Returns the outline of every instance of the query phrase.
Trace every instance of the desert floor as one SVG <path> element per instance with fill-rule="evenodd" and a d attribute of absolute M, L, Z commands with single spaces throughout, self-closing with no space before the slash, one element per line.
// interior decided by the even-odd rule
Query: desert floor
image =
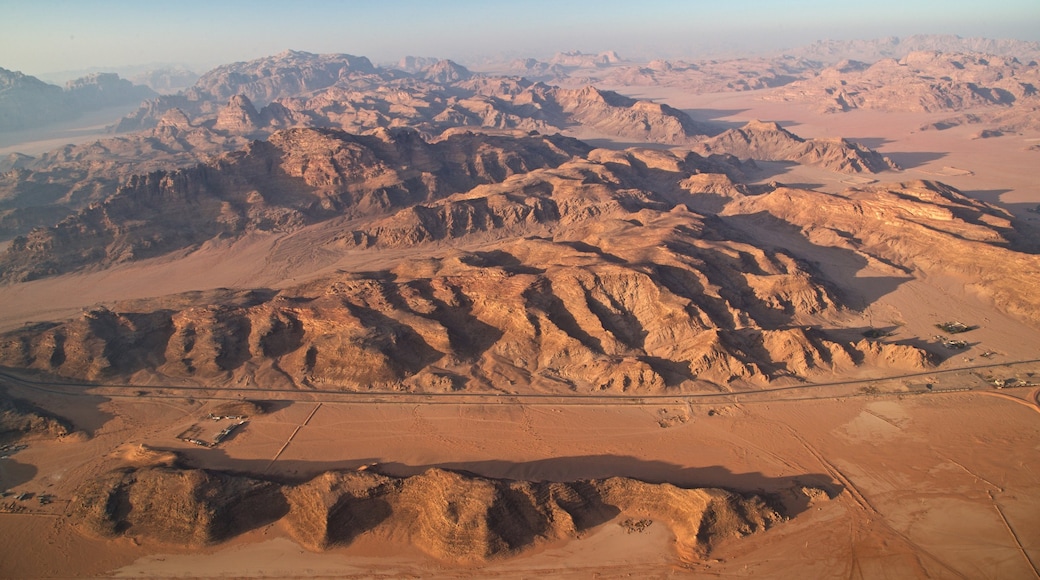
<path fill-rule="evenodd" d="M 0 515 L 6 549 L 0 552 L 0 568 L 9 576 L 123 575 L 130 576 L 367 576 L 375 571 L 388 576 L 570 577 L 686 574 L 770 577 L 923 577 L 1032 578 L 1040 546 L 1040 477 L 1035 461 L 1040 435 L 1039 388 L 983 390 L 966 373 L 937 377 L 931 393 L 813 397 L 813 393 L 740 403 L 663 400 L 617 402 L 557 400 L 383 402 L 281 401 L 216 449 L 189 448 L 174 437 L 202 417 L 214 403 L 158 391 L 149 396 L 57 396 L 17 387 L 15 392 L 70 416 L 79 424 L 98 429 L 88 441 L 36 441 L 3 464 L 4 487 L 56 495 L 57 501 L 28 513 Z M 366 535 L 348 547 L 317 555 L 297 547 L 277 524 L 254 530 L 227 543 L 198 551 L 122 539 L 103 541 L 85 538 L 68 526 L 62 512 L 77 483 L 115 465 L 127 448 L 139 444 L 181 451 L 191 465 L 302 479 L 328 469 L 348 469 L 375 463 L 381 472 L 405 476 L 435 466 L 506 478 L 561 481 L 619 475 L 689 486 L 718 486 L 749 492 L 777 492 L 799 484 L 823 487 L 835 498 L 797 504 L 791 519 L 761 534 L 720 544 L 705 561 L 684 561 L 673 549 L 667 529 L 652 526 L 642 533 L 630 533 L 612 521 L 593 529 L 583 538 L 476 569 L 453 568 Z M 978 391 L 940 391 L 974 385 Z"/>
<path fill-rule="evenodd" d="M 440 398 L 368 399 L 293 393 L 244 393 L 247 397 L 272 399 L 272 412 L 257 417 L 217 449 L 189 448 L 175 437 L 230 393 L 146 389 L 141 395 L 114 386 L 61 395 L 11 380 L 10 392 L 65 416 L 94 437 L 64 441 L 29 441 L 29 447 L 0 462 L 0 488 L 54 494 L 56 502 L 20 513 L 0 513 L 0 577 L 120 576 L 151 577 L 297 576 L 318 577 L 657 577 L 674 575 L 832 578 L 1040 578 L 1040 387 L 994 390 L 985 380 L 1013 376 L 1032 381 L 1040 365 L 1008 363 L 1040 359 L 1040 333 L 942 279 L 908 281 L 875 300 L 862 316 L 874 325 L 880 318 L 919 335 L 946 318 L 981 325 L 970 338 L 999 353 L 992 358 L 952 356 L 933 374 L 740 397 L 626 400 Z M 662 525 L 633 534 L 611 521 L 589 531 L 585 537 L 475 569 L 452 567 L 364 534 L 350 546 L 319 554 L 303 550 L 276 524 L 251 531 L 227 543 L 199 550 L 129 540 L 103 541 L 81 536 L 63 515 L 69 499 L 80 482 L 118 464 L 128 444 L 182 451 L 193 466 L 302 478 L 327 470 L 377 463 L 386 474 L 411 474 L 431 466 L 467 470 L 485 476 L 542 480 L 566 480 L 620 475 L 687 486 L 719 486 L 746 492 L 774 492 L 801 484 L 825 487 L 835 497 L 802 504 L 791 519 L 764 533 L 719 544 L 705 561 L 683 561 Z M 802 137 L 846 137 L 876 148 L 905 167 L 879 180 L 936 179 L 978 198 L 1005 206 L 1028 223 L 1040 224 L 1040 215 L 1026 211 L 1040 203 L 1040 183 L 1035 180 L 1040 134 L 973 139 L 978 127 L 920 131 L 935 115 L 858 112 L 824 116 L 797 105 L 764 102 L 757 93 L 698 95 L 657 90 L 631 96 L 659 98 L 698 117 L 740 124 L 749 119 L 775 120 Z M 262 262 L 275 241 L 256 239 L 235 248 L 213 247 L 178 262 L 172 279 L 167 264 L 153 263 L 0 288 L 0 328 L 74 312 L 93 303 L 204 287 L 243 286 L 256 281 L 249 264 Z M 850 185 L 848 176 L 808 168 L 764 165 L 762 180 L 809 184 L 836 191 Z M 924 297 L 933 308 L 926 312 L 910 309 Z M 221 269 L 236 254 L 237 269 Z M 271 271 L 262 284 L 286 274 Z"/>

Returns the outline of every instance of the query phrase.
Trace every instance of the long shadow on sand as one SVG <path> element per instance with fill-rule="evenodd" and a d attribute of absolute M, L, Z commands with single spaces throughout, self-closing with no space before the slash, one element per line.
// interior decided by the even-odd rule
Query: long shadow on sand
<path fill-rule="evenodd" d="M 973 190 L 961 191 L 968 197 L 991 204 L 1006 210 L 1012 214 L 1011 229 L 1001 229 L 1003 234 L 1011 243 L 1010 249 L 1020 252 L 1034 254 L 1040 253 L 1040 204 L 1024 202 L 1012 203 L 1002 201 L 1001 197 L 1005 194 L 1014 191 L 1010 189 L 993 189 L 991 190 Z"/>
<path fill-rule="evenodd" d="M 799 227 L 765 212 L 753 214 L 732 215 L 718 218 L 731 230 L 730 239 L 761 244 L 784 250 L 804 262 L 815 277 L 826 281 L 832 289 L 838 292 L 845 306 L 856 309 L 863 309 L 895 290 L 902 284 L 912 279 L 912 275 L 859 277 L 858 273 L 869 265 L 864 256 L 843 248 L 817 245 L 808 240 Z M 772 232 L 771 240 L 762 239 L 760 232 Z M 836 230 L 835 234 L 851 237 L 849 234 Z"/>
<path fill-rule="evenodd" d="M 877 150 L 880 147 L 893 141 L 890 139 L 879 137 L 846 137 L 846 140 L 856 143 L 869 148 Z"/>
<path fill-rule="evenodd" d="M 10 458 L 4 458 L 0 460 L 0 489 L 7 490 L 29 482 L 36 476 L 38 470 L 34 465 L 22 463 Z"/>
<path fill-rule="evenodd" d="M 741 127 L 745 125 L 746 121 L 737 121 L 724 119 L 747 111 L 749 109 L 716 109 L 705 108 L 701 109 L 689 109 L 681 110 L 696 122 L 701 123 L 710 127 L 714 130 L 712 134 L 717 134 L 727 130 Z"/>
<path fill-rule="evenodd" d="M 808 509 L 810 498 L 796 490 L 803 486 L 821 489 L 831 498 L 838 496 L 845 488 L 827 474 L 811 473 L 778 477 L 771 477 L 759 472 L 735 473 L 723 466 L 685 467 L 664 461 L 643 459 L 621 455 L 594 455 L 557 457 L 525 462 L 498 460 L 447 462 L 413 465 L 397 462 L 381 462 L 373 458 L 321 462 L 317 461 L 279 460 L 276 464 L 260 459 L 247 460 L 231 458 L 222 449 L 199 449 L 184 453 L 183 464 L 187 467 L 208 469 L 261 478 L 288 484 L 301 483 L 327 471 L 354 470 L 362 466 L 387 476 L 406 477 L 420 474 L 433 467 L 487 478 L 539 482 L 568 482 L 615 477 L 625 477 L 655 484 L 667 483 L 685 488 L 713 487 L 744 494 L 757 494 L 766 498 L 790 518 Z"/>
<path fill-rule="evenodd" d="M 947 156 L 946 152 L 887 152 L 884 155 L 892 160 L 902 169 L 914 169 L 931 162 L 939 160 Z"/>

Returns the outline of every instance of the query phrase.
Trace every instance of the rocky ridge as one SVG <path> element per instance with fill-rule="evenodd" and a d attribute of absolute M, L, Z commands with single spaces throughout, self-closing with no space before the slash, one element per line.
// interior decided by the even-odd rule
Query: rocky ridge
<path fill-rule="evenodd" d="M 214 384 L 252 382 L 310 388 L 574 392 L 654 392 L 710 388 L 735 381 L 762 384 L 778 378 L 802 378 L 861 365 L 918 369 L 930 364 L 927 353 L 898 344 L 841 343 L 796 324 L 843 311 L 839 293 L 802 260 L 783 249 L 763 248 L 713 213 L 746 198 L 746 190 L 724 175 L 741 167 L 733 159 L 636 149 L 623 152 L 588 149 L 578 141 L 544 137 L 508 138 L 461 134 L 430 144 L 409 130 L 362 136 L 302 129 L 286 131 L 237 155 L 190 171 L 142 176 L 118 194 L 51 229 L 14 241 L 3 259 L 5 276 L 26 278 L 60 272 L 89 263 L 105 266 L 192 247 L 204 241 L 262 230 L 285 236 L 282 252 L 304 243 L 313 261 L 304 267 L 318 270 L 343 253 L 423 247 L 424 258 L 404 260 L 386 271 L 332 278 L 273 294 L 262 292 L 237 299 L 198 298 L 171 310 L 158 300 L 121 311 L 98 310 L 43 331 L 10 333 L 0 347 L 3 364 L 93 379 L 118 376 L 126 380 L 191 380 Z"/>
<path fill-rule="evenodd" d="M 623 516 L 658 519 L 672 531 L 680 557 L 690 562 L 702 559 L 719 540 L 759 533 L 784 519 L 757 496 L 743 496 L 717 489 L 684 489 L 665 484 L 651 484 L 625 478 L 558 483 L 498 480 L 434 469 L 409 477 L 392 477 L 368 471 L 327 472 L 301 484 L 280 484 L 248 476 L 173 467 L 141 467 L 116 470 L 84 486 L 73 501 L 71 515 L 88 534 L 107 538 L 125 535 L 184 546 L 203 546 L 223 541 L 256 527 L 283 519 L 290 534 L 305 547 L 316 551 L 345 546 L 364 535 L 414 547 L 433 558 L 447 563 L 476 564 L 517 555 L 558 540 L 578 537 L 583 532 Z"/>
<path fill-rule="evenodd" d="M 729 154 L 740 158 L 764 161 L 789 161 L 805 165 L 821 166 L 842 173 L 876 173 L 898 169 L 897 165 L 889 159 L 870 149 L 843 139 L 803 139 L 782 128 L 775 122 L 751 121 L 742 128 L 731 129 L 697 144 L 693 149 L 705 155 L 716 154 Z"/>

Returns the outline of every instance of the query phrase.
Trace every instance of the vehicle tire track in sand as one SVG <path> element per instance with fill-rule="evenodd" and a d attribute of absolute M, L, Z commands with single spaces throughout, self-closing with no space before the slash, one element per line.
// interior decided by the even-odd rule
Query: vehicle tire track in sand
<path fill-rule="evenodd" d="M 992 492 L 989 495 L 993 503 L 993 505 L 1000 517 L 1005 527 L 1008 531 L 1022 555 L 1030 567 L 1035 578 L 1040 579 L 1040 571 L 1022 544 L 1018 535 L 1014 530 L 996 500 Z"/>
<path fill-rule="evenodd" d="M 881 512 L 872 504 L 847 476 L 819 452 L 792 427 L 780 422 L 771 422 L 786 430 L 793 437 L 817 460 L 830 475 L 845 487 L 853 501 L 863 509 L 859 515 L 853 515 L 853 518 L 866 517 L 881 525 L 909 547 L 912 552 L 925 556 L 956 577 L 961 578 L 967 578 L 966 576 L 915 542 L 906 534 L 896 529 L 889 523 Z M 858 569 L 862 578 L 863 574 L 862 567 L 857 557 L 850 572 L 851 579 L 853 569 Z"/>
<path fill-rule="evenodd" d="M 977 394 L 991 396 L 1009 400 L 1024 406 L 1040 414 L 1040 392 L 1039 390 L 1034 398 L 1038 401 L 1035 403 L 1003 393 L 984 391 L 978 391 Z"/>
<path fill-rule="evenodd" d="M 984 482 L 998 491 L 1004 491 L 1004 489 L 985 478 L 984 478 L 967 468 L 967 467 L 948 456 L 942 453 L 936 452 L 940 457 L 953 464 L 976 479 Z"/>
<path fill-rule="evenodd" d="M 300 430 L 308 424 L 322 405 L 323 404 L 319 402 L 304 421 L 299 425 L 295 429 L 268 464 L 262 473 L 267 473 L 280 456 L 289 445 Z"/>

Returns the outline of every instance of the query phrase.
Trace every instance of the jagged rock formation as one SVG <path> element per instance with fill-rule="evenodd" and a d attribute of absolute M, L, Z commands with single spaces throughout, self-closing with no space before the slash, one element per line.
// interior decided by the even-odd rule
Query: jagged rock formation
<path fill-rule="evenodd" d="M 840 343 L 793 323 L 841 312 L 840 298 L 805 265 L 787 252 L 760 249 L 722 221 L 699 214 L 742 200 L 746 192 L 721 172 L 739 167 L 730 160 L 647 150 L 588 150 L 578 141 L 541 137 L 511 139 L 461 134 L 430 144 L 408 130 L 357 136 L 327 131 L 291 130 L 213 164 L 171 174 L 141 176 L 116 195 L 51 229 L 14 242 L 2 261 L 7 277 L 29 278 L 92 263 L 103 265 L 160 254 L 215 238 L 262 230 L 285 234 L 284 252 L 303 242 L 322 268 L 321 256 L 402 248 L 438 248 L 447 241 L 460 250 L 440 250 L 381 273 L 334 278 L 279 293 L 200 299 L 172 310 L 152 302 L 124 312 L 94 309 L 80 319 L 40 332 L 12 333 L 0 345 L 2 363 L 86 378 L 152 376 L 217 383 L 240 381 L 337 389 L 495 390 L 659 392 L 667 388 L 700 389 L 736 381 L 757 384 L 781 377 L 805 377 L 864 364 L 916 369 L 930 364 L 924 352 L 907 346 Z M 351 225 L 293 239 L 303 225 L 348 216 Z"/>
<path fill-rule="evenodd" d="M 473 76 L 471 72 L 464 67 L 450 60 L 441 60 L 424 68 L 419 71 L 423 79 L 441 84 L 449 84 L 469 80 Z"/>
<path fill-rule="evenodd" d="M 975 53 L 963 54 L 949 54 L 937 52 L 912 52 L 900 60 L 885 59 L 872 64 L 846 60 L 824 70 L 817 77 L 793 83 L 775 91 L 767 97 L 775 100 L 808 102 L 826 112 L 840 112 L 859 108 L 889 111 L 911 111 L 922 112 L 955 111 L 978 107 L 988 107 L 1035 103 L 1040 99 L 1040 67 L 1034 61 L 1024 64 L 1015 57 L 1002 57 Z"/>
<path fill-rule="evenodd" d="M 435 143 L 426 143 L 413 130 L 381 131 L 363 137 L 328 130 L 300 129 L 278 133 L 265 142 L 253 142 L 246 150 L 194 168 L 134 176 L 116 194 L 49 229 L 36 231 L 13 241 L 3 263 L 4 277 L 26 279 L 62 272 L 90 263 L 108 264 L 160 254 L 220 236 L 234 236 L 249 230 L 290 230 L 307 223 L 336 216 L 372 214 L 466 190 L 480 184 L 500 181 L 511 175 L 561 163 L 588 148 L 578 141 L 555 137 L 529 137 L 518 140 L 463 133 Z"/>
<path fill-rule="evenodd" d="M 836 339 L 817 329 L 838 319 L 851 304 L 855 280 L 827 276 L 797 244 L 764 245 L 753 225 L 763 220 L 778 233 L 777 220 L 805 228 L 799 239 L 834 248 L 847 259 L 900 273 L 942 266 L 895 250 L 983 244 L 986 248 L 963 247 L 964 256 L 988 252 L 1007 269 L 986 266 L 980 287 L 1016 315 L 1033 320 L 1037 307 L 1018 274 L 1036 271 L 1029 256 L 1013 251 L 1019 241 L 1007 215 L 940 185 L 901 184 L 834 197 L 783 188 L 754 197 L 738 181 L 747 166 L 734 157 L 792 160 L 849 172 L 885 170 L 887 160 L 850 143 L 800 139 L 775 124 L 755 123 L 705 141 L 699 153 L 596 149 L 561 136 L 472 134 L 459 127 L 469 123 L 515 130 L 517 123 L 579 123 L 587 130 L 617 133 L 637 126 L 649 140 L 689 139 L 692 130 L 679 112 L 590 87 L 574 91 L 513 79 L 472 76 L 449 91 L 412 76 L 390 89 L 356 93 L 340 84 L 256 108 L 248 97 L 237 93 L 202 120 L 181 108 L 167 108 L 151 133 L 157 143 L 179 143 L 186 155 L 210 142 L 215 148 L 315 112 L 342 124 L 416 123 L 430 131 L 451 126 L 434 138 L 419 130 L 381 127 L 360 135 L 328 129 L 288 128 L 202 165 L 129 176 L 117 190 L 58 223 L 13 240 L 0 259 L 0 278 L 9 283 L 227 244 L 251 235 L 278 241 L 277 275 L 334 271 L 343 255 L 394 255 L 382 271 L 338 275 L 275 291 L 172 297 L 90 310 L 78 319 L 9 333 L 0 339 L 0 363 L 82 378 L 364 390 L 660 393 L 762 385 L 775 380 L 803 380 L 860 366 L 916 370 L 932 364 L 924 351 L 908 345 Z M 72 194 L 40 171 L 9 172 L 14 209 L 29 196 L 50 196 L 61 208 Z M 104 177 L 109 141 L 45 155 L 53 168 L 94 162 Z M 862 243 L 893 229 L 876 215 L 898 216 L 899 239 Z M 365 71 L 345 74 L 354 83 L 381 76 Z M 799 211 L 777 201 L 805 197 Z M 838 231 L 824 225 L 854 220 Z M 258 87 L 282 86 L 253 78 Z"/>
<path fill-rule="evenodd" d="M 249 99 L 243 95 L 236 95 L 230 99 L 228 105 L 220 110 L 213 129 L 236 134 L 249 134 L 255 132 L 260 127 L 260 114 Z M 175 126 L 182 124 L 181 117 L 186 117 L 182 111 L 174 110 L 179 114 L 177 120 L 172 124 L 168 119 L 168 114 L 164 116 L 160 123 Z"/>
<path fill-rule="evenodd" d="M 579 92 L 563 91 L 520 79 L 477 76 L 452 61 L 411 61 L 411 73 L 372 66 L 365 58 L 348 55 L 317 55 L 290 51 L 283 54 L 219 68 L 201 77 L 194 87 L 182 95 L 163 96 L 152 101 L 119 123 L 120 132 L 152 128 L 166 111 L 176 107 L 187 113 L 195 125 L 204 126 L 231 97 L 244 96 L 257 106 L 265 107 L 276 102 L 290 112 L 296 124 L 339 128 L 351 131 L 406 125 L 433 134 L 461 125 L 553 132 L 575 124 L 604 123 L 606 117 L 615 116 L 613 131 L 630 138 L 680 143 L 703 131 L 690 130 L 695 124 L 676 110 L 589 88 Z M 673 118 L 680 118 L 687 132 L 680 135 L 658 135 L 643 128 L 643 123 L 671 123 Z"/>
<path fill-rule="evenodd" d="M 460 98 L 430 84 L 388 93 L 358 93 L 334 87 L 307 97 L 281 99 L 258 110 L 246 96 L 237 95 L 216 107 L 174 96 L 148 103 L 134 124 L 157 115 L 156 126 L 145 131 L 80 146 L 68 146 L 23 163 L 29 172 L 0 175 L 0 240 L 25 233 L 34 226 L 46 225 L 105 196 L 134 174 L 189 166 L 247 145 L 249 139 L 265 137 L 282 128 L 303 125 L 336 126 L 357 132 L 390 126 L 414 126 L 429 138 L 464 125 L 500 131 L 553 133 L 565 127 L 576 127 L 629 140 L 686 143 L 708 130 L 692 122 L 687 116 L 667 106 L 630 99 L 589 88 L 577 92 L 512 80 L 494 82 L 486 80 L 469 80 L 471 97 Z"/>
<path fill-rule="evenodd" d="M 847 173 L 876 173 L 899 168 L 890 160 L 863 146 L 841 139 L 803 139 L 787 131 L 774 122 L 753 121 L 741 128 L 729 130 L 698 144 L 694 149 L 704 154 L 728 154 L 743 158 L 762 161 L 792 161 L 800 164 L 821 166 L 835 171 Z"/>
<path fill-rule="evenodd" d="M 121 468 L 88 482 L 77 494 L 71 507 L 72 516 L 88 535 L 109 538 L 127 533 L 163 542 L 191 546 L 201 546 L 225 540 L 255 527 L 275 521 L 285 513 L 286 503 L 279 486 L 273 482 L 203 470 L 181 469 L 174 467 Z"/>
<path fill-rule="evenodd" d="M 265 139 L 278 130 L 294 127 L 336 128 L 358 133 L 381 128 L 411 127 L 430 140 L 463 127 L 508 134 L 579 132 L 629 141 L 688 144 L 713 130 L 690 120 L 686 114 L 662 104 L 636 100 L 589 87 L 578 90 L 562 89 L 520 79 L 477 76 L 449 60 L 432 62 L 411 75 L 395 70 L 377 68 L 359 57 L 291 52 L 213 70 L 186 93 L 153 98 L 116 124 L 117 137 L 76 146 L 66 146 L 33 159 L 16 158 L 0 163 L 0 168 L 29 170 L 15 174 L 0 174 L 0 242 L 25 233 L 37 226 L 45 226 L 108 196 L 132 175 L 188 167 L 245 147 L 253 139 Z"/>
<path fill-rule="evenodd" d="M 168 467 L 144 467 L 115 471 L 89 484 L 77 494 L 70 511 L 87 533 L 104 537 L 127 535 L 194 547 L 218 542 L 283 517 L 291 534 L 303 545 L 316 551 L 346 545 L 362 534 L 374 535 L 393 543 L 411 545 L 441 562 L 476 564 L 519 554 L 556 540 L 577 537 L 579 533 L 624 516 L 661 520 L 672 531 L 679 556 L 690 561 L 704 557 L 716 541 L 762 532 L 784 518 L 755 496 L 743 496 L 717 489 L 682 489 L 666 484 L 651 484 L 624 478 L 563 483 L 496 480 L 435 469 L 411 477 L 397 478 L 366 471 L 327 472 L 299 485 L 280 485 L 246 476 Z"/>
<path fill-rule="evenodd" d="M 846 248 L 869 259 L 895 266 L 906 272 L 940 273 L 962 281 L 965 287 L 992 301 L 999 308 L 1027 320 L 1040 321 L 1040 304 L 1031 281 L 1040 275 L 1040 255 L 1015 251 L 1018 240 L 1007 211 L 972 199 L 941 183 L 918 181 L 900 184 L 889 184 L 849 189 L 840 196 L 805 190 L 781 188 L 762 196 L 741 199 L 725 209 L 723 213 L 753 216 L 753 222 L 777 219 L 800 228 L 808 241 L 828 247 Z"/>

